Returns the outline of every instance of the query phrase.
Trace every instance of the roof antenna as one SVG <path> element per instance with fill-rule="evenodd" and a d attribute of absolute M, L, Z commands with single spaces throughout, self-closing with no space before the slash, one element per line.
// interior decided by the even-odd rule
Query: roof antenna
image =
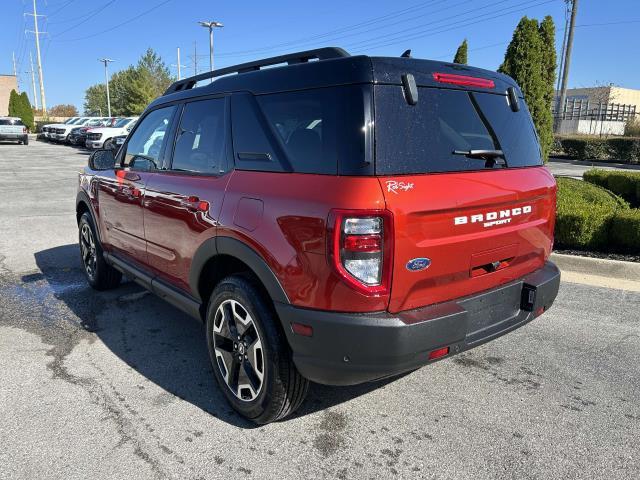
<path fill-rule="evenodd" d="M 404 58 L 411 58 L 411 49 L 408 49 L 402 53 L 401 57 Z"/>

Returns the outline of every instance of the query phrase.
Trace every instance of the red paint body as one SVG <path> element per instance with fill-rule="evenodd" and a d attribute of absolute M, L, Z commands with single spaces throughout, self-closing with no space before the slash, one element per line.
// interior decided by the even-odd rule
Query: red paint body
<path fill-rule="evenodd" d="M 172 172 L 131 172 L 126 169 L 96 173 L 88 170 L 81 178 L 81 188 L 91 197 L 104 247 L 156 274 L 176 288 L 190 294 L 189 277 L 193 255 L 205 241 L 217 235 L 235 238 L 246 244 L 264 259 L 277 278 L 293 305 L 317 309 L 352 312 L 402 311 L 470 295 L 516 279 L 541 267 L 552 249 L 555 209 L 555 180 L 543 166 L 530 168 L 386 177 L 359 177 L 242 171 L 234 170 L 220 177 L 192 175 Z M 393 217 L 393 249 L 390 293 L 365 294 L 349 285 L 331 265 L 328 219 L 334 209 L 387 210 Z M 531 213 L 512 216 L 509 224 L 484 227 L 483 222 L 454 225 L 454 218 L 523 207 L 531 206 Z M 431 265 L 425 271 L 410 271 L 405 267 L 408 261 L 420 257 L 431 259 Z M 387 188 L 388 179 L 413 184 L 411 188 L 394 192 Z M 482 267 L 493 262 L 502 262 L 494 272 Z M 201 202 L 208 202 L 209 212 L 201 211 Z M 99 188 L 99 203 L 95 194 Z"/>

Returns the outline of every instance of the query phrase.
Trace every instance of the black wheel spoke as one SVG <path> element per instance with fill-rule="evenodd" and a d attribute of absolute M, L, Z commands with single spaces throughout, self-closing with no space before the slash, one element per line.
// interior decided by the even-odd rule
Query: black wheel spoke
<path fill-rule="evenodd" d="M 228 380 L 228 384 L 233 392 L 237 394 L 239 377 L 241 366 L 241 362 L 234 356 L 232 356 L 232 362 L 230 368 Z"/>

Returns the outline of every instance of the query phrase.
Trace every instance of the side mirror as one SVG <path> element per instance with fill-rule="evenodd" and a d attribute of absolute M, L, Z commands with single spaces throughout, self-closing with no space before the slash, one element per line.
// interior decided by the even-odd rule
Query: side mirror
<path fill-rule="evenodd" d="M 95 151 L 89 156 L 88 163 L 89 168 L 96 171 L 114 169 L 116 161 L 115 156 L 113 150 L 100 149 Z"/>

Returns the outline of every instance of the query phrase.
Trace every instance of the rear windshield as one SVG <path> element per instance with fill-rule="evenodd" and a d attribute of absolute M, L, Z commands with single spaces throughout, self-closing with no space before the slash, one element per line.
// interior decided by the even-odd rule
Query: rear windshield
<path fill-rule="evenodd" d="M 494 168 L 531 166 L 542 164 L 540 148 L 530 114 L 524 102 L 520 99 L 520 110 L 515 112 L 510 108 L 505 95 L 423 87 L 419 89 L 419 101 L 414 107 L 406 102 L 401 86 L 384 85 L 375 87 L 376 174 L 383 175 L 480 170 L 489 167 L 484 158 L 475 158 L 459 153 L 474 150 L 501 150 L 505 158 L 498 157 Z"/>
<path fill-rule="evenodd" d="M 0 119 L 0 125 L 7 125 L 24 126 L 23 122 L 21 120 L 17 119 L 8 119 L 4 118 L 6 119 Z"/>

